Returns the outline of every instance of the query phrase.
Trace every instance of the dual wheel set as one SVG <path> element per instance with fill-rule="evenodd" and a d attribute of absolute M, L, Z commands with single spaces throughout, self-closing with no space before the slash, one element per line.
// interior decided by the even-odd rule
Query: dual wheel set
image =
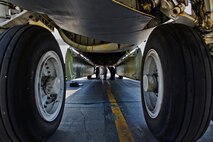
<path fill-rule="evenodd" d="M 212 61 L 208 50 L 203 42 L 201 37 L 189 27 L 178 24 L 168 24 L 157 27 L 150 35 L 146 45 L 142 61 L 142 82 L 141 89 L 144 114 L 147 124 L 154 136 L 161 141 L 195 141 L 203 135 L 207 128 L 212 117 Z M 0 35 L 0 141 L 7 142 L 40 142 L 45 141 L 55 132 L 58 127 L 62 117 L 65 100 L 65 78 L 63 58 L 59 47 L 55 39 L 49 31 L 38 26 L 24 25 L 14 27 L 6 31 Z"/>
<path fill-rule="evenodd" d="M 37 26 L 23 25 L 25 26 L 16 26 L 6 31 L 0 35 L 0 112 L 0 142 L 39 142 L 46 141 L 55 131 L 58 127 L 61 120 L 64 106 L 65 88 L 64 67 L 63 58 L 58 44 L 52 34 L 47 30 Z"/>

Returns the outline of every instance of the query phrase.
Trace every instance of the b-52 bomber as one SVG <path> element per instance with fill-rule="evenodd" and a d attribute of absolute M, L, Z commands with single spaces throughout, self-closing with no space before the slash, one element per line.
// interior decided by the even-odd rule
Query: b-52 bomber
<path fill-rule="evenodd" d="M 61 120 L 65 101 L 65 80 L 86 76 L 90 77 L 94 72 L 95 66 L 113 66 L 120 78 L 124 76 L 141 81 L 141 95 L 145 120 L 151 132 L 159 141 L 186 142 L 197 141 L 205 132 L 213 116 L 213 66 L 212 62 L 213 48 L 213 0 L 208 0 L 86 0 L 0 0 L 0 123 L 0 142 L 34 142 L 47 141 L 58 127 Z M 65 64 L 58 44 L 52 33 L 56 29 L 61 37 L 71 48 L 67 49 Z M 141 45 L 145 45 L 144 50 Z"/>

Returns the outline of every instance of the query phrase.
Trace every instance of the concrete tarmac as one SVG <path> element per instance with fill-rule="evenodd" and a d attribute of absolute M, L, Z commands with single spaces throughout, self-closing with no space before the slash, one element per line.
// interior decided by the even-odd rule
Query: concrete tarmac
<path fill-rule="evenodd" d="M 157 142 L 157 140 L 153 137 L 146 124 L 143 115 L 140 92 L 140 82 L 128 79 L 104 80 L 94 80 L 96 79 L 88 80 L 85 78 L 80 79 L 74 80 L 81 84 L 83 84 L 78 87 L 69 87 L 69 82 L 67 82 L 67 89 L 65 109 L 62 121 L 56 133 L 52 136 L 48 142 L 126 142 Z M 208 130 L 205 134 L 198 142 L 213 142 L 213 123 L 211 123 Z"/>

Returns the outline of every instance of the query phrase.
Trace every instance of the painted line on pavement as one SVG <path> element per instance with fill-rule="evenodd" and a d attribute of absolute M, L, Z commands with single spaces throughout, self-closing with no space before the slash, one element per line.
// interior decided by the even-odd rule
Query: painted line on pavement
<path fill-rule="evenodd" d="M 115 123 L 118 135 L 120 142 L 135 142 L 135 141 L 132 135 L 131 130 L 130 130 L 126 121 L 123 115 L 121 110 L 120 109 L 118 104 L 117 103 L 115 98 L 112 93 L 112 89 L 110 84 L 109 81 L 103 81 L 102 79 L 103 86 L 104 84 L 107 92 L 107 94 L 108 98 L 111 105 L 111 109 L 113 114 L 114 114 L 115 118 Z"/>

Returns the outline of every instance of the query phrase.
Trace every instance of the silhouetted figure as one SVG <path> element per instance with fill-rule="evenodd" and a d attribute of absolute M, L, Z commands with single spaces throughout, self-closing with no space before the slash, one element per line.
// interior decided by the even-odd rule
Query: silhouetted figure
<path fill-rule="evenodd" d="M 100 79 L 100 67 L 97 66 L 96 69 L 96 79 Z"/>
<path fill-rule="evenodd" d="M 107 70 L 106 66 L 104 66 L 103 71 L 104 76 L 104 80 L 106 80 L 107 76 Z"/>
<path fill-rule="evenodd" d="M 115 78 L 115 74 L 116 72 L 115 67 L 112 66 L 107 68 L 109 69 L 111 75 L 110 78 L 112 80 L 116 79 Z"/>

